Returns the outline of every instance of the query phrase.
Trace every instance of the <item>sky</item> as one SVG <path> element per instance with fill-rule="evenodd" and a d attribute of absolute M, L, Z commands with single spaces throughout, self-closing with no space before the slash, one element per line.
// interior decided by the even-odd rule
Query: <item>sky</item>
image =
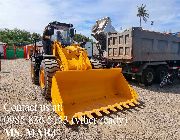
<path fill-rule="evenodd" d="M 170 32 L 180 32 L 180 0 L 0 0 L 0 28 L 8 28 L 12 29 L 15 28 L 24 29 L 30 32 L 36 32 L 42 34 L 44 28 L 48 23 L 52 21 L 56 21 L 68 23 L 72 23 L 76 29 L 77 33 L 80 33 L 92 38 L 91 35 L 91 27 L 95 24 L 96 20 L 109 16 L 112 20 L 112 24 L 119 32 L 131 27 L 135 27 L 139 26 L 139 18 L 135 15 L 137 15 L 137 6 L 140 6 L 142 4 L 146 4 L 146 8 L 150 16 L 147 23 L 142 22 L 142 27 L 145 29 L 163 32 L 165 31 Z M 151 25 L 151 21 L 155 21 L 153 25 Z"/>

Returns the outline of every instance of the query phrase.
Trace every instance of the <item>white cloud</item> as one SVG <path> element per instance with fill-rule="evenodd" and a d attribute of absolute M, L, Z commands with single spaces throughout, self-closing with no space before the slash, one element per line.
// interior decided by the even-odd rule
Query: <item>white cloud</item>
<path fill-rule="evenodd" d="M 119 31 L 120 27 L 127 28 L 133 26 L 139 26 L 139 20 L 136 16 L 137 12 L 137 6 L 142 4 L 146 4 L 150 14 L 149 22 L 143 23 L 143 27 L 159 31 L 170 30 L 170 28 L 173 32 L 180 31 L 180 4 L 175 0 L 113 0 L 53 0 L 8 0 L 4 0 L 0 2 L 0 28 L 15 28 L 15 27 L 28 30 L 29 31 L 42 33 L 43 28 L 50 22 L 56 20 L 62 22 L 73 23 L 76 28 L 78 33 L 84 34 L 90 37 L 91 32 L 91 28 L 97 19 L 101 18 L 105 16 L 110 16 L 112 20 L 112 23 Z M 153 27 L 151 27 L 150 22 L 151 20 L 155 21 Z"/>
<path fill-rule="evenodd" d="M 23 0 L 25 1 L 19 0 L 3 0 L 0 4 L 0 27 L 3 28 L 18 28 L 27 30 L 32 32 L 35 31 L 41 33 L 43 29 L 43 28 L 49 21 L 52 18 L 51 13 L 51 8 L 48 4 L 43 2 L 43 0 Z"/>

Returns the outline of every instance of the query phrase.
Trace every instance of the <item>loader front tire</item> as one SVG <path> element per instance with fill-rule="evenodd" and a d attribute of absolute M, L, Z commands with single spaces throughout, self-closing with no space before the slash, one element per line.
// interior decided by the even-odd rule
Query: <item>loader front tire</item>
<path fill-rule="evenodd" d="M 31 65 L 31 79 L 33 84 L 38 85 L 39 85 L 39 73 L 36 66 L 35 61 L 35 60 L 32 56 Z"/>
<path fill-rule="evenodd" d="M 42 60 L 39 73 L 39 82 L 42 93 L 45 97 L 47 99 L 51 99 L 51 92 L 52 78 L 55 73 L 55 72 L 59 70 L 59 66 L 56 60 L 52 59 L 46 59 Z"/>

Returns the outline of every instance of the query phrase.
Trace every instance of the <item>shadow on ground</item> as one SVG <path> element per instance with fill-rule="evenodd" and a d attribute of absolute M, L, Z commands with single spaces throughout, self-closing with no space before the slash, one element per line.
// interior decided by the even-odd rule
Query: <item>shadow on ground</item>
<path fill-rule="evenodd" d="M 160 84 L 155 83 L 150 86 L 145 86 L 141 84 L 140 84 L 136 81 L 132 80 L 127 82 L 129 82 L 132 86 L 135 86 L 146 90 L 150 90 L 154 92 L 163 93 L 179 94 L 180 94 L 180 80 L 176 79 L 172 85 L 167 85 L 162 88 L 158 85 Z"/>

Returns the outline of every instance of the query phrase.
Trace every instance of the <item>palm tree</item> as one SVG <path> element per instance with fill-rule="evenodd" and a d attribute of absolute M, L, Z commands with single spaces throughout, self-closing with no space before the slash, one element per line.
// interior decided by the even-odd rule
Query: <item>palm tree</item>
<path fill-rule="evenodd" d="M 137 17 L 141 18 L 140 19 L 140 28 L 141 26 L 142 18 L 145 23 L 147 22 L 147 18 L 149 18 L 149 14 L 147 12 L 149 11 L 145 9 L 146 7 L 147 6 L 142 4 L 139 8 L 138 6 L 138 12 Z"/>

